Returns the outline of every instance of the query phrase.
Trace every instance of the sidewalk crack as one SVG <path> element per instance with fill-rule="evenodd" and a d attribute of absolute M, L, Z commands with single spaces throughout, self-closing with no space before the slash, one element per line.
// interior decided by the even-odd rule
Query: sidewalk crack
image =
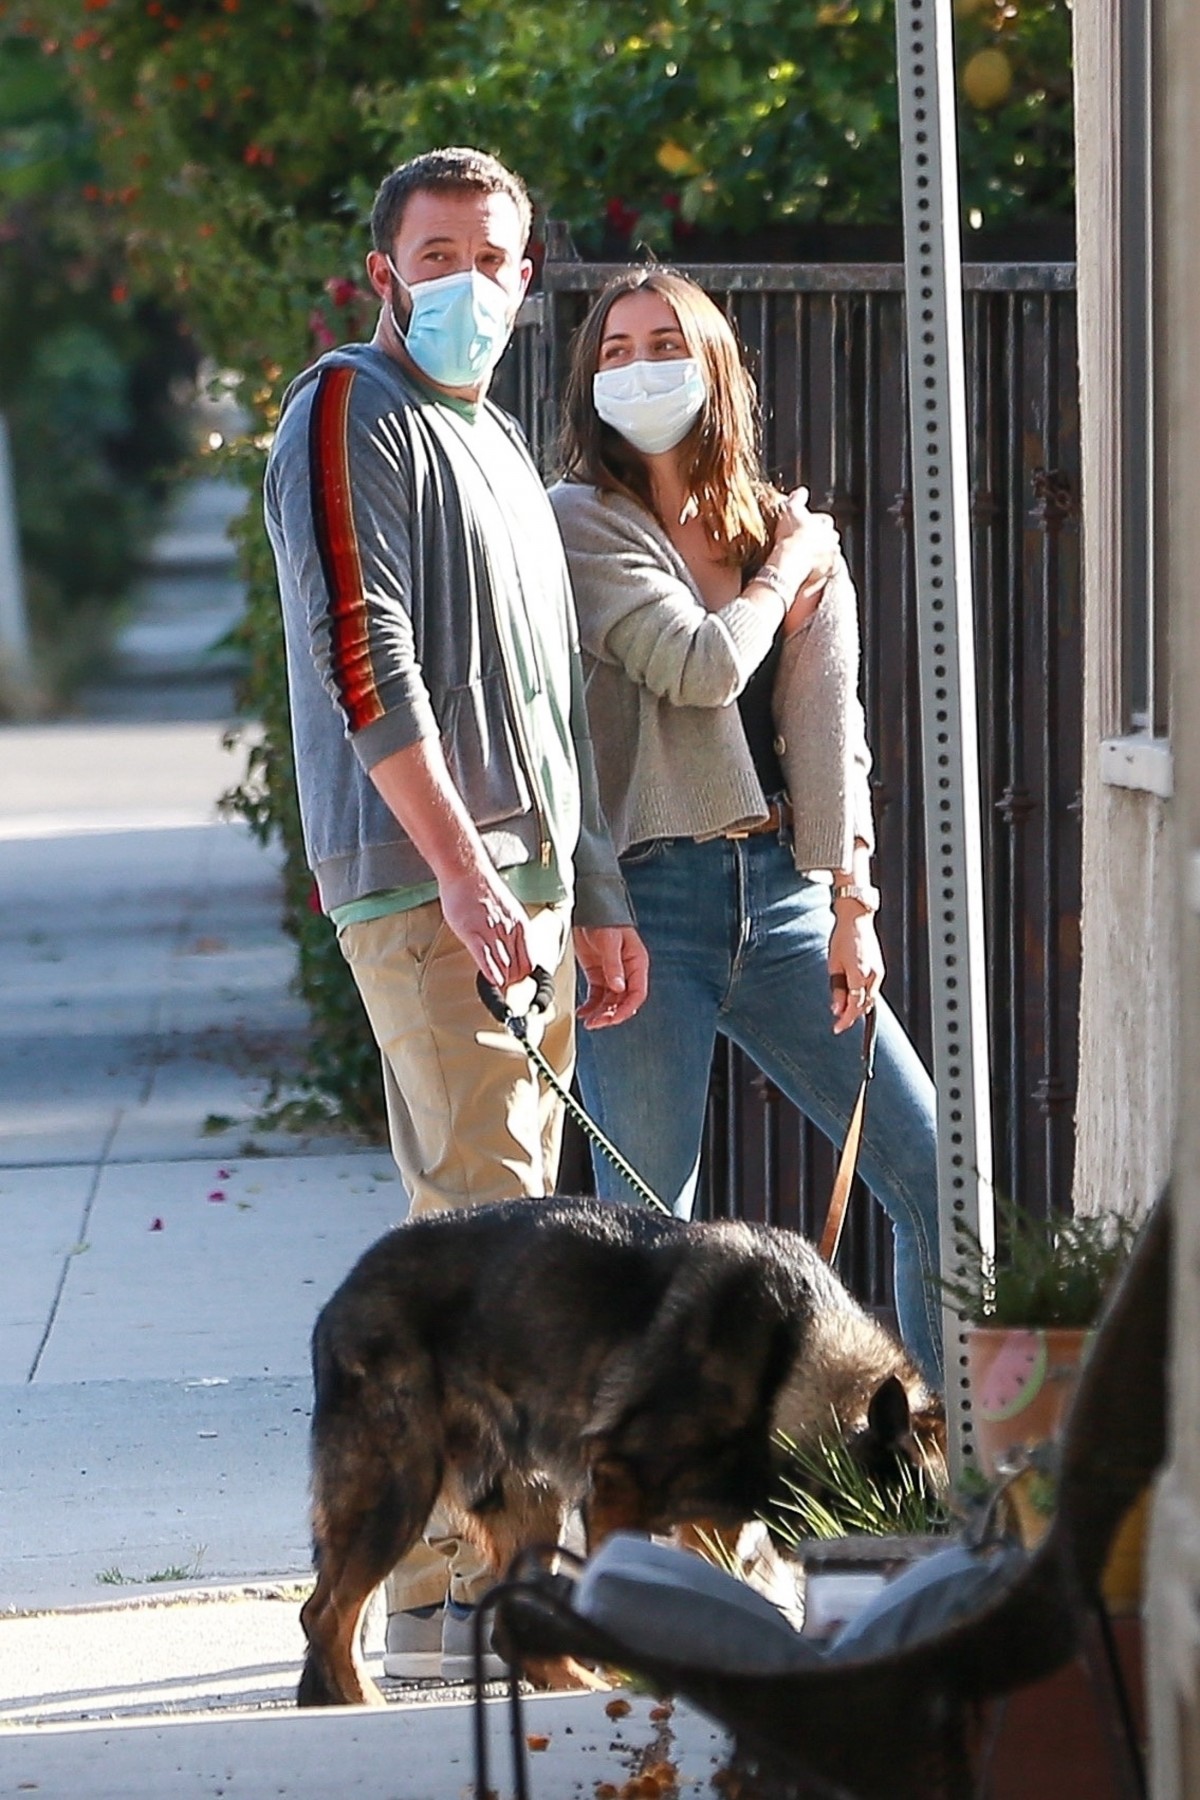
<path fill-rule="evenodd" d="M 107 1165 L 113 1144 L 124 1113 L 124 1108 L 118 1107 L 100 1150 L 85 1199 L 76 1240 L 77 1245 L 84 1243 L 101 1177 Z M 34 1382 L 59 1313 L 70 1267 L 74 1259 L 74 1251 L 68 1251 L 65 1255 L 42 1334 L 26 1377 L 26 1385 Z"/>

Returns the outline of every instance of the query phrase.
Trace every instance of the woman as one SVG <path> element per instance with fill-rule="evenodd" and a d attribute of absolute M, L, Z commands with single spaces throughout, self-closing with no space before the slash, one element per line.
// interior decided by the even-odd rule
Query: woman
<path fill-rule="evenodd" d="M 613 1031 L 580 1034 L 579 1075 L 585 1102 L 636 1168 L 682 1217 L 692 1212 L 715 1033 L 730 1037 L 835 1142 L 843 1136 L 861 1076 L 861 1037 L 849 1030 L 872 1006 L 878 1010 L 877 1052 L 859 1169 L 894 1223 L 897 1318 L 909 1347 L 932 1377 L 940 1372 L 934 1095 L 927 1072 L 878 991 L 883 975 L 870 873 L 873 831 L 858 673 L 857 601 L 830 517 L 809 511 L 804 488 L 784 497 L 764 479 L 758 457 L 756 395 L 726 318 L 700 288 L 676 273 L 658 268 L 626 272 L 600 294 L 575 338 L 565 404 L 562 480 L 551 491 L 575 585 L 601 794 L 650 959 L 650 995 L 637 1016 Z M 623 1178 L 597 1157 L 598 1192 L 628 1199 Z"/>

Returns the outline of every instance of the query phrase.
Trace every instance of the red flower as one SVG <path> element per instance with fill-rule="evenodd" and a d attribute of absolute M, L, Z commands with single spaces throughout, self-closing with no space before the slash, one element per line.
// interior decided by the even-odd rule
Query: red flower
<path fill-rule="evenodd" d="M 622 198 L 618 196 L 608 199 L 605 208 L 606 220 L 616 233 L 626 234 L 633 230 L 639 216 L 638 211 L 628 206 Z"/>
<path fill-rule="evenodd" d="M 325 290 L 336 307 L 343 308 L 352 305 L 360 295 L 360 291 L 356 283 L 348 279 L 335 277 L 328 280 L 325 284 Z"/>

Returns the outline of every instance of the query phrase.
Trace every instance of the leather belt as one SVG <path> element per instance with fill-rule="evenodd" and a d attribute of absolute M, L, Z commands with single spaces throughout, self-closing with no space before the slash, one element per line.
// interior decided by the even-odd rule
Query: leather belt
<path fill-rule="evenodd" d="M 772 834 L 777 835 L 782 829 L 791 829 L 793 820 L 793 810 L 790 801 L 786 800 L 771 803 L 767 816 L 764 820 L 745 826 L 728 829 L 717 835 L 730 840 L 740 840 L 753 836 Z"/>

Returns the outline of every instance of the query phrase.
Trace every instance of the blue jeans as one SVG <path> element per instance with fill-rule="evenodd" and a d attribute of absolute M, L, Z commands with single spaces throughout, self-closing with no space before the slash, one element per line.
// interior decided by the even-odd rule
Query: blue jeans
<path fill-rule="evenodd" d="M 738 840 L 656 839 L 621 858 L 638 924 L 650 956 L 649 995 L 638 1015 L 620 1027 L 578 1032 L 578 1074 L 585 1105 L 640 1175 L 683 1218 L 691 1215 L 699 1167 L 709 1077 L 716 1032 L 734 1041 L 817 1127 L 840 1146 L 861 1079 L 861 1030 L 832 1034 L 827 949 L 833 923 L 828 886 L 797 875 L 787 843 L 770 834 Z M 875 1076 L 869 1091 L 858 1170 L 893 1222 L 896 1314 L 906 1344 L 930 1378 L 941 1377 L 941 1308 L 936 1285 L 938 1232 L 934 1089 L 929 1075 L 888 1005 L 879 1002 Z M 593 1158 L 599 1194 L 628 1201 L 631 1189 L 599 1152 Z"/>

